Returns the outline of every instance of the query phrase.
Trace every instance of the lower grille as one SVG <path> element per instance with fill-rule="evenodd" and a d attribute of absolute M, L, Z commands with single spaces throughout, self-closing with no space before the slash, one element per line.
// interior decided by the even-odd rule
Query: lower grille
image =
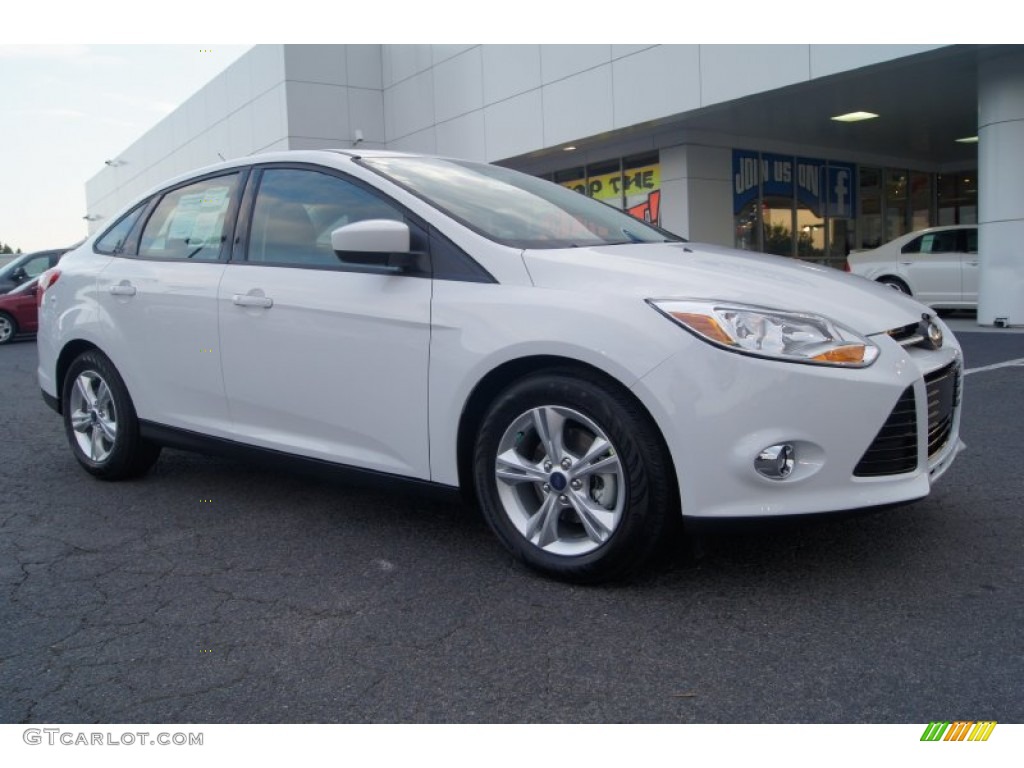
<path fill-rule="evenodd" d="M 854 470 L 854 475 L 858 477 L 871 477 L 901 474 L 914 471 L 917 467 L 918 442 L 917 438 L 916 402 L 913 386 L 907 386 L 888 418 Z"/>
<path fill-rule="evenodd" d="M 928 457 L 932 457 L 942 450 L 948 442 L 952 431 L 955 408 L 960 399 L 960 372 L 958 363 L 954 362 L 925 376 L 925 381 L 928 400 Z"/>

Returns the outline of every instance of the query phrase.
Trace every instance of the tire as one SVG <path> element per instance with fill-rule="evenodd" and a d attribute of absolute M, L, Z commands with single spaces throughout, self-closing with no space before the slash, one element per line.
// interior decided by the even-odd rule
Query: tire
<path fill-rule="evenodd" d="M 86 471 L 103 480 L 118 480 L 141 476 L 154 464 L 162 448 L 141 438 L 136 412 L 124 382 L 109 359 L 97 350 L 90 350 L 78 356 L 69 367 L 62 386 L 62 410 L 66 434 L 75 457 Z"/>
<path fill-rule="evenodd" d="M 662 441 L 648 415 L 630 396 L 608 383 L 575 371 L 563 370 L 532 376 L 513 384 L 495 400 L 482 423 L 474 449 L 474 478 L 478 501 L 487 522 L 506 548 L 525 565 L 557 578 L 580 583 L 592 583 L 625 577 L 645 565 L 668 535 L 679 513 L 674 471 Z"/>
<path fill-rule="evenodd" d="M 18 330 L 17 323 L 13 317 L 4 312 L 0 312 L 0 345 L 8 344 L 13 341 L 17 334 Z"/>
<path fill-rule="evenodd" d="M 901 279 L 893 277 L 882 277 L 877 280 L 877 282 L 899 291 L 907 295 L 913 295 L 908 285 Z"/>

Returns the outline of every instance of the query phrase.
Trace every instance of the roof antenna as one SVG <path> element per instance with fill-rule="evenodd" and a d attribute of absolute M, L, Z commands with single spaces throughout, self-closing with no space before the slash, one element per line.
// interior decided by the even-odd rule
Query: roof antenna
<path fill-rule="evenodd" d="M 220 152 L 218 152 L 216 153 L 221 160 L 226 162 L 226 160 Z"/>

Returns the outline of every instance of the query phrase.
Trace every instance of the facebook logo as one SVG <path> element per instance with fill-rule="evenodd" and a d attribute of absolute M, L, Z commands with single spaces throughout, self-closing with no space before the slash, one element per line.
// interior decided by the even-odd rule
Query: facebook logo
<path fill-rule="evenodd" d="M 828 181 L 826 192 L 828 199 L 828 212 L 830 216 L 837 218 L 853 218 L 855 214 L 854 207 L 853 170 L 852 166 L 830 164 L 828 171 Z"/>

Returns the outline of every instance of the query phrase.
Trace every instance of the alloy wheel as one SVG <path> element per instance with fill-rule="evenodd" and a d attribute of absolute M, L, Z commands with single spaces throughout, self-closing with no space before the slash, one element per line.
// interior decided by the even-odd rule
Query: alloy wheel
<path fill-rule="evenodd" d="M 85 370 L 78 375 L 74 382 L 70 397 L 70 421 L 78 446 L 85 455 L 94 462 L 103 462 L 109 457 L 116 443 L 118 426 L 116 410 L 110 388 L 105 380 L 95 370 Z"/>
<path fill-rule="evenodd" d="M 552 554 L 573 556 L 591 553 L 609 540 L 621 521 L 627 495 L 625 472 L 618 453 L 607 435 L 595 422 L 577 411 L 563 406 L 545 405 L 525 411 L 513 420 L 499 441 L 494 469 L 498 494 L 506 516 L 523 537 L 537 547 Z"/>

